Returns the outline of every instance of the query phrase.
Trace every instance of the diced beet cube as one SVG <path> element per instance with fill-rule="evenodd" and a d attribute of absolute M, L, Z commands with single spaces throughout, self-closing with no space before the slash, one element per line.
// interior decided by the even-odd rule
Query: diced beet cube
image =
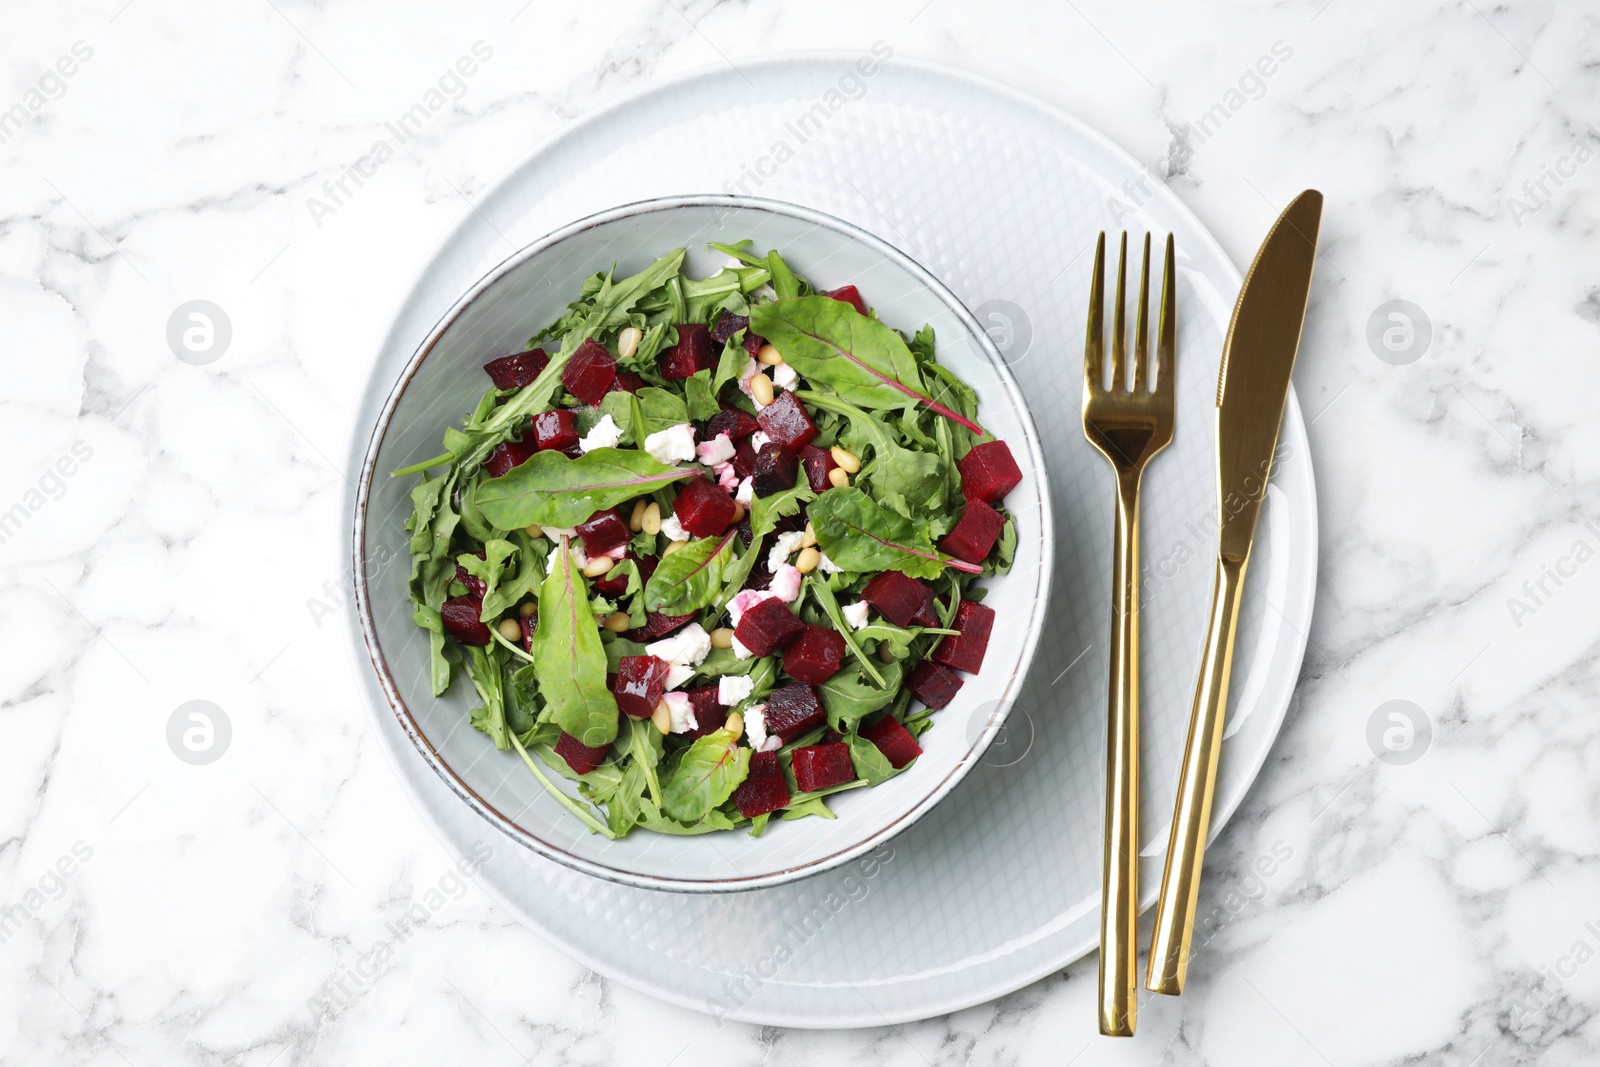
<path fill-rule="evenodd" d="M 711 335 L 706 326 L 698 323 L 686 323 L 677 325 L 678 342 L 663 353 L 661 360 L 661 373 L 665 379 L 678 380 L 689 378 L 700 370 L 714 367 L 718 359 Z"/>
<path fill-rule="evenodd" d="M 722 728 L 725 724 L 729 709 L 719 701 L 719 686 L 715 684 L 685 691 L 696 719 L 696 726 L 682 735 L 693 740 Z"/>
<path fill-rule="evenodd" d="M 825 718 L 825 710 L 811 685 L 796 683 L 774 690 L 767 698 L 764 719 L 769 736 L 779 736 L 786 739 L 798 738 L 821 724 Z"/>
<path fill-rule="evenodd" d="M 623 637 L 635 642 L 650 642 L 669 634 L 694 618 L 694 613 L 679 615 L 667 615 L 655 612 L 648 612 L 645 626 L 624 631 Z"/>
<path fill-rule="evenodd" d="M 537 626 L 537 611 L 532 614 L 519 619 L 521 634 L 521 644 L 525 651 L 532 653 L 533 641 Z"/>
<path fill-rule="evenodd" d="M 940 540 L 940 547 L 949 554 L 968 563 L 979 564 L 987 557 L 1003 530 L 1005 521 L 999 512 L 983 501 L 969 499 L 955 527 Z"/>
<path fill-rule="evenodd" d="M 923 752 L 908 730 L 891 715 L 885 715 L 871 727 L 861 731 L 860 736 L 874 744 L 896 770 L 903 768 Z"/>
<path fill-rule="evenodd" d="M 464 645 L 487 646 L 492 640 L 488 626 L 480 620 L 483 604 L 479 597 L 470 595 L 446 599 L 441 609 L 442 622 L 446 633 Z"/>
<path fill-rule="evenodd" d="M 791 676 L 812 685 L 822 685 L 841 668 L 847 646 L 844 637 L 832 629 L 807 624 L 801 635 L 789 644 L 783 655 L 783 669 Z"/>
<path fill-rule="evenodd" d="M 583 341 L 562 370 L 561 381 L 566 390 L 584 403 L 591 406 L 598 405 L 610 388 L 616 377 L 617 362 L 605 346 L 590 338 Z"/>
<path fill-rule="evenodd" d="M 755 655 L 763 657 L 771 655 L 786 645 L 806 629 L 806 624 L 796 617 L 781 599 L 771 596 L 743 613 L 735 630 L 735 639 Z"/>
<path fill-rule="evenodd" d="M 710 440 L 721 434 L 726 434 L 736 442 L 753 434 L 760 427 L 756 418 L 740 409 L 731 407 L 723 407 L 721 411 L 707 422 L 704 438 Z"/>
<path fill-rule="evenodd" d="M 792 766 L 797 787 L 802 792 L 812 792 L 855 780 L 856 775 L 847 744 L 841 741 L 796 748 L 792 753 Z"/>
<path fill-rule="evenodd" d="M 748 317 L 735 314 L 724 310 L 719 316 L 711 331 L 711 339 L 720 345 L 725 344 L 739 331 L 748 327 L 749 321 Z"/>
<path fill-rule="evenodd" d="M 602 762 L 610 747 L 609 743 L 598 747 L 592 747 L 582 744 L 578 739 L 563 731 L 555 747 L 556 754 L 562 757 L 575 774 L 584 775 L 594 770 Z"/>
<path fill-rule="evenodd" d="M 499 478 L 531 457 L 537 450 L 532 443 L 524 441 L 506 441 L 497 446 L 484 461 L 483 466 L 490 476 Z"/>
<path fill-rule="evenodd" d="M 535 415 L 532 422 L 532 434 L 537 450 L 565 450 L 578 444 L 580 438 L 576 431 L 574 411 L 558 409 Z"/>
<path fill-rule="evenodd" d="M 743 347 L 750 356 L 754 357 L 767 342 L 765 338 L 761 336 L 747 331 Z"/>
<path fill-rule="evenodd" d="M 746 777 L 732 794 L 735 805 L 743 817 L 752 818 L 785 808 L 792 798 L 776 751 L 754 753 L 751 757 Z"/>
<path fill-rule="evenodd" d="M 771 441 L 795 453 L 815 439 L 818 433 L 803 404 L 791 391 L 780 391 L 772 403 L 763 408 L 757 418 L 760 428 L 767 434 Z"/>
<path fill-rule="evenodd" d="M 821 493 L 833 487 L 829 479 L 829 474 L 837 465 L 832 457 L 831 451 L 808 444 L 801 451 L 801 461 L 804 466 L 810 487 L 814 492 Z"/>
<path fill-rule="evenodd" d="M 925 584 L 898 571 L 890 570 L 875 575 L 862 590 L 861 597 L 881 614 L 897 626 L 932 625 L 937 619 L 932 610 L 933 593 Z"/>
<path fill-rule="evenodd" d="M 980 500 L 991 503 L 1001 499 L 1021 482 L 1022 476 L 1009 448 L 1003 441 L 996 440 L 975 445 L 957 464 L 962 477 L 963 494 L 970 500 Z"/>
<path fill-rule="evenodd" d="M 929 708 L 937 710 L 947 705 L 964 683 L 962 678 L 942 664 L 924 660 L 916 665 L 909 676 L 907 684 L 911 692 Z"/>
<path fill-rule="evenodd" d="M 636 393 L 646 385 L 645 380 L 637 373 L 619 370 L 608 392 L 624 391 L 630 393 Z"/>
<path fill-rule="evenodd" d="M 666 691 L 666 679 L 670 668 L 666 661 L 652 655 L 620 657 L 617 674 L 611 688 L 620 709 L 633 718 L 650 718 Z"/>
<path fill-rule="evenodd" d="M 690 480 L 679 492 L 674 505 L 674 514 L 685 531 L 696 537 L 713 537 L 721 535 L 733 521 L 736 508 L 733 498 L 715 483 L 704 477 L 697 477 Z"/>
<path fill-rule="evenodd" d="M 933 651 L 932 658 L 935 662 L 975 675 L 981 667 L 989 640 L 995 615 L 994 610 L 978 602 L 964 600 L 959 603 L 950 628 L 957 630 L 958 634 L 945 636 Z"/>
<path fill-rule="evenodd" d="M 855 284 L 851 284 L 827 291 L 823 294 L 835 300 L 850 304 L 863 316 L 868 315 L 868 309 Z"/>
<path fill-rule="evenodd" d="M 575 528 L 575 532 L 583 541 L 586 553 L 591 557 L 607 554 L 614 549 L 629 542 L 632 536 L 627 523 L 615 507 L 593 515 L 585 522 Z"/>
<path fill-rule="evenodd" d="M 760 497 L 770 496 L 794 487 L 799 469 L 799 461 L 796 454 L 774 442 L 770 442 L 759 449 L 752 473 L 754 495 Z"/>
<path fill-rule="evenodd" d="M 754 472 L 757 456 L 757 452 L 750 438 L 746 437 L 737 441 L 734 458 L 731 462 L 740 478 L 751 477 Z"/>
<path fill-rule="evenodd" d="M 520 388 L 532 382 L 547 366 L 550 359 L 541 347 L 500 357 L 484 365 L 484 369 L 490 376 L 495 387 L 502 390 Z"/>

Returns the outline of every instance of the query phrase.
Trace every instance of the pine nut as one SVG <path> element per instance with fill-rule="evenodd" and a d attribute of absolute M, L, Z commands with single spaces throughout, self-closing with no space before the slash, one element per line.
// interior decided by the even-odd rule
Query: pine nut
<path fill-rule="evenodd" d="M 652 715 L 651 721 L 661 734 L 665 735 L 671 733 L 671 715 L 669 707 L 664 699 L 657 705 Z"/>
<path fill-rule="evenodd" d="M 677 551 L 685 546 L 688 542 L 685 540 L 681 541 L 673 541 L 669 543 L 662 553 L 663 558 Z"/>
<path fill-rule="evenodd" d="M 774 385 L 771 378 L 764 374 L 758 373 L 752 377 L 750 381 L 752 396 L 758 407 L 764 407 L 772 403 L 774 398 Z"/>
<path fill-rule="evenodd" d="M 537 524 L 530 524 L 523 529 L 531 537 L 539 537 L 543 536 L 543 527 Z"/>
<path fill-rule="evenodd" d="M 582 573 L 587 577 L 593 578 L 603 576 L 611 569 L 615 561 L 610 556 L 602 555 L 590 559 L 582 569 Z"/>
<path fill-rule="evenodd" d="M 761 365 L 774 366 L 784 363 L 784 358 L 774 345 L 768 343 L 761 346 L 757 353 L 757 360 Z"/>
<path fill-rule="evenodd" d="M 603 624 L 607 632 L 621 633 L 631 627 L 631 621 L 629 615 L 625 612 L 617 612 L 605 617 Z"/>
<path fill-rule="evenodd" d="M 641 531 L 651 536 L 659 534 L 661 527 L 662 517 L 660 504 L 653 501 L 646 506 L 641 519 Z"/>
<path fill-rule="evenodd" d="M 519 608 L 519 618 L 529 618 L 533 616 L 537 613 L 537 603 L 530 601 L 522 604 Z"/>
<path fill-rule="evenodd" d="M 730 731 L 734 740 L 737 741 L 743 732 L 743 718 L 739 713 L 735 712 L 729 715 L 725 722 L 724 729 Z"/>
<path fill-rule="evenodd" d="M 497 627 L 501 636 L 507 640 L 515 643 L 521 640 L 522 630 L 520 623 L 515 620 L 507 618 L 499 620 Z"/>
<path fill-rule="evenodd" d="M 860 471 L 861 464 L 860 459 L 849 451 L 839 446 L 833 446 L 830 451 L 834 463 L 848 474 L 854 474 Z"/>
<path fill-rule="evenodd" d="M 734 635 L 734 629 L 724 627 L 713 630 L 709 636 L 711 647 L 718 649 L 731 649 Z"/>
<path fill-rule="evenodd" d="M 879 644 L 877 651 L 877 658 L 881 661 L 885 663 L 893 662 L 895 658 L 891 645 L 886 641 Z"/>
<path fill-rule="evenodd" d="M 809 573 L 817 568 L 820 563 L 821 555 L 816 547 L 808 547 L 801 550 L 796 557 L 794 566 L 802 574 Z"/>
<path fill-rule="evenodd" d="M 832 486 L 839 488 L 844 488 L 849 487 L 850 483 L 849 475 L 841 465 L 829 472 L 829 480 Z"/>
<path fill-rule="evenodd" d="M 643 529 L 644 516 L 647 508 L 652 502 L 646 499 L 642 498 L 635 503 L 631 513 L 628 524 L 631 531 L 637 533 Z"/>
<path fill-rule="evenodd" d="M 812 524 L 808 521 L 805 527 L 800 545 L 801 548 L 808 548 L 817 545 L 818 541 Z"/>
<path fill-rule="evenodd" d="M 735 501 L 735 510 L 733 514 L 732 523 L 738 523 L 742 521 L 746 514 L 746 509 L 742 503 Z"/>
<path fill-rule="evenodd" d="M 642 338 L 642 330 L 631 326 L 625 328 L 619 333 L 617 341 L 618 357 L 624 360 L 631 358 L 634 354 Z"/>

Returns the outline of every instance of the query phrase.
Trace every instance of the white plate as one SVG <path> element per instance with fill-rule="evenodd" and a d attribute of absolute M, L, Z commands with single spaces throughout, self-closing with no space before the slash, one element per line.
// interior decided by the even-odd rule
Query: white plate
<path fill-rule="evenodd" d="M 377 731 L 424 815 L 452 850 L 494 838 L 481 881 L 514 914 L 595 971 L 674 1003 L 734 1019 L 787 1026 L 848 1027 L 926 1018 L 992 999 L 1061 968 L 1097 945 L 1101 780 L 1112 504 L 1110 469 L 1081 437 L 1078 388 L 1090 247 L 1100 228 L 1175 232 L 1180 259 L 1178 425 L 1175 443 L 1150 467 L 1144 497 L 1143 901 L 1153 901 L 1209 601 L 1215 520 L 1212 409 L 1218 352 L 1241 276 L 1183 204 L 1101 136 L 1036 100 L 964 74 L 892 58 L 864 77 L 854 55 L 809 55 L 746 63 L 669 82 L 574 125 L 511 172 L 441 245 L 405 299 L 378 357 L 373 380 L 387 383 L 462 292 L 511 251 L 575 219 L 618 204 L 674 193 L 741 192 L 812 206 L 876 232 L 938 275 L 993 331 L 1026 393 L 1050 468 L 1057 542 L 1053 602 L 1032 673 L 1001 737 L 949 798 L 879 855 L 788 886 L 744 893 L 690 896 L 624 887 L 581 875 L 510 843 L 464 806 L 416 755 L 361 662 Z M 1311 614 L 1316 552 L 1315 499 L 1303 420 L 1291 397 L 1242 613 L 1213 831 L 1238 807 L 1274 740 L 1294 689 Z M 353 470 L 385 397 L 369 394 L 356 425 Z"/>
<path fill-rule="evenodd" d="M 585 217 L 519 252 L 474 286 L 442 319 L 392 385 L 391 401 L 374 430 L 357 486 L 358 614 L 363 623 L 370 658 L 398 718 L 419 752 L 451 785 L 463 803 L 534 851 L 584 872 L 647 889 L 722 892 L 780 885 L 847 863 L 902 833 L 957 786 L 999 732 L 1028 672 L 1048 604 L 1052 517 L 1042 455 L 1020 391 L 979 326 L 939 281 L 882 240 L 825 214 L 765 199 L 718 196 L 662 198 Z M 921 741 L 923 751 L 914 769 L 874 788 L 841 793 L 830 805 L 840 818 L 777 822 L 758 839 L 739 833 L 678 836 L 637 832 L 615 841 L 591 833 L 518 759 L 469 726 L 475 691 L 462 681 L 436 700 L 431 693 L 429 640 L 411 618 L 406 520 L 417 478 L 393 479 L 386 473 L 437 453 L 441 432 L 474 407 L 487 385 L 481 367 L 489 357 L 517 350 L 563 312 L 581 280 L 614 268 L 620 277 L 642 270 L 669 248 L 684 247 L 689 276 L 705 278 L 721 268 L 726 257 L 704 246 L 749 238 L 759 250 L 780 249 L 787 263 L 820 288 L 856 282 L 884 320 L 910 330 L 932 325 L 938 359 L 975 390 L 984 428 L 1009 443 L 1024 478 L 1005 498 L 1017 532 L 1012 571 L 984 582 L 986 605 L 1008 621 L 1008 640 L 992 643 L 980 673 L 970 676 Z M 555 777 L 570 797 L 575 788 Z"/>

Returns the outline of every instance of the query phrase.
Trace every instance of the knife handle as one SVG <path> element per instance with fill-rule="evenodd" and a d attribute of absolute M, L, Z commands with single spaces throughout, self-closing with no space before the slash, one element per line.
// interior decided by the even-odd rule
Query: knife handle
<path fill-rule="evenodd" d="M 1147 969 L 1146 988 L 1159 994 L 1180 995 L 1185 981 L 1223 731 L 1234 641 L 1247 558 L 1235 560 L 1224 558 L 1218 560 L 1209 626 L 1182 764 Z"/>

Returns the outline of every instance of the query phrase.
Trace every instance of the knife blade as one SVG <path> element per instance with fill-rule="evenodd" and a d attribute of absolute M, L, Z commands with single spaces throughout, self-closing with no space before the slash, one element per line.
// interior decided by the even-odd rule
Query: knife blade
<path fill-rule="evenodd" d="M 1270 472 L 1308 301 L 1323 199 L 1319 192 L 1307 189 L 1288 205 L 1267 235 L 1242 285 L 1225 341 L 1218 380 L 1217 417 L 1218 500 L 1221 529 L 1219 552 L 1224 557 L 1243 560 L 1248 555 Z"/>
<path fill-rule="evenodd" d="M 1238 615 L 1254 532 L 1270 474 L 1309 296 L 1322 208 L 1322 194 L 1308 189 L 1288 205 L 1267 235 L 1243 283 L 1224 344 L 1217 393 L 1218 498 L 1220 533 L 1212 606 L 1181 769 L 1146 976 L 1146 989 L 1171 996 L 1181 993 L 1185 981 L 1219 757 Z"/>

